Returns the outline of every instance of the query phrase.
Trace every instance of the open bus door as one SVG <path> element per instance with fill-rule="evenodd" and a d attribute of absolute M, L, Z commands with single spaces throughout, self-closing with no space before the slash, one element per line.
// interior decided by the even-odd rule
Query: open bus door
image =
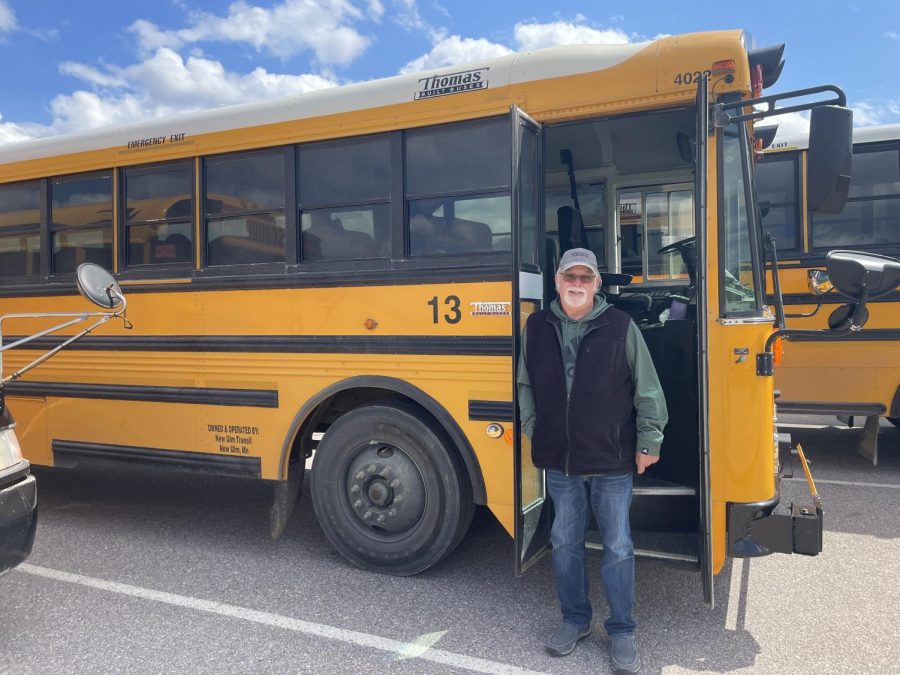
<path fill-rule="evenodd" d="M 532 465 L 529 439 L 522 434 L 516 380 L 520 348 L 520 335 L 529 314 L 542 308 L 544 283 L 542 267 L 553 262 L 544 260 L 544 234 L 541 181 L 541 126 L 514 105 L 510 110 L 512 137 L 512 250 L 513 254 L 512 295 L 513 362 L 512 383 L 514 410 L 513 420 L 515 531 L 515 571 L 518 576 L 549 549 L 550 518 L 544 473 Z"/>
<path fill-rule="evenodd" d="M 699 403 L 698 408 L 698 434 L 700 459 L 699 494 L 699 557 L 702 591 L 705 604 L 712 607 L 714 603 L 712 542 L 711 532 L 712 522 L 712 509 L 710 489 L 709 415 L 708 310 L 709 305 L 707 255 L 708 240 L 707 201 L 710 102 L 707 76 L 703 74 L 698 84 L 696 100 L 697 119 L 695 157 L 695 184 L 694 188 L 695 232 L 697 244 L 697 319 Z"/>

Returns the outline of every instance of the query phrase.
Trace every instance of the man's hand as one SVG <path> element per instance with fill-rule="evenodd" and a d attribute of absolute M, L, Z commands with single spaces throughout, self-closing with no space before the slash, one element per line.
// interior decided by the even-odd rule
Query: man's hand
<path fill-rule="evenodd" d="M 637 474 L 643 474 L 647 468 L 660 460 L 658 455 L 644 454 L 640 451 L 636 451 L 636 456 Z"/>

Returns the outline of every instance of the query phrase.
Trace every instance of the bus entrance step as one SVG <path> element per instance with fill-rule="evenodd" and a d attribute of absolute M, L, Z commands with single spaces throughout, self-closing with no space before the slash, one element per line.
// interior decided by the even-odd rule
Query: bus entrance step
<path fill-rule="evenodd" d="M 643 475 L 634 475 L 634 481 L 633 492 L 634 496 L 643 495 L 680 496 L 692 496 L 696 494 L 696 489 L 691 486 L 648 477 Z"/>
<path fill-rule="evenodd" d="M 632 534 L 635 556 L 640 557 L 691 563 L 699 563 L 699 544 L 697 532 L 658 532 L 634 530 Z M 591 529 L 587 534 L 586 541 L 586 546 L 589 550 L 602 551 L 599 532 Z"/>

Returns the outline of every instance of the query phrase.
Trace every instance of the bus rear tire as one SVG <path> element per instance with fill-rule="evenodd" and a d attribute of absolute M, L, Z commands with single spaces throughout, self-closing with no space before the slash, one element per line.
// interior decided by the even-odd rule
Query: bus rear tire
<path fill-rule="evenodd" d="M 895 427 L 900 428 L 900 417 L 887 417 L 888 421 L 892 423 Z"/>
<path fill-rule="evenodd" d="M 471 487 L 460 460 L 448 447 L 442 433 L 433 427 L 415 407 L 392 403 L 382 405 L 368 405 L 345 414 L 329 427 L 316 452 L 311 475 L 312 501 L 319 524 L 332 545 L 351 562 L 362 569 L 401 576 L 417 574 L 438 563 L 456 547 L 469 527 L 474 509 Z"/>

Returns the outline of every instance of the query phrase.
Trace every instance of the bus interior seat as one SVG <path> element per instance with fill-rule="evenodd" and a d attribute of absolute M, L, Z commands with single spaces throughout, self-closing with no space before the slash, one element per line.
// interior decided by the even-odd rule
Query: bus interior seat
<path fill-rule="evenodd" d="M 481 252 L 493 250 L 493 236 L 490 228 L 486 223 L 466 220 L 454 220 L 448 234 L 453 249 L 459 252 Z"/>
<path fill-rule="evenodd" d="M 607 297 L 608 302 L 613 306 L 626 313 L 637 323 L 647 322 L 648 318 L 653 302 L 651 296 L 643 293 L 615 294 L 609 293 Z"/>
<path fill-rule="evenodd" d="M 29 253 L 22 251 L 9 251 L 0 253 L 0 276 L 16 276 L 39 273 L 39 254 L 36 252 Z"/>
<path fill-rule="evenodd" d="M 189 262 L 192 260 L 191 241 L 186 235 L 178 233 L 172 233 L 162 240 L 156 237 L 150 238 L 150 263 L 157 264 L 162 263 Z"/>

